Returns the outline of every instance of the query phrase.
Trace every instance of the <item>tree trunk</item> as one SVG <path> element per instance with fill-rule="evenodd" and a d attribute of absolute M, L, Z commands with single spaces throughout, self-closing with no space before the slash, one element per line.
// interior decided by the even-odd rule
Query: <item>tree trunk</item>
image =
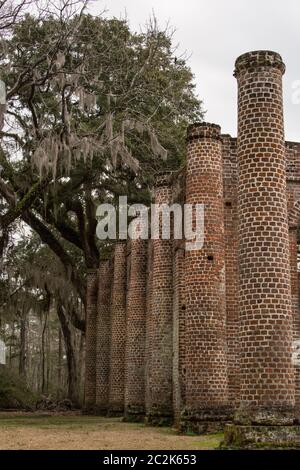
<path fill-rule="evenodd" d="M 13 351 L 12 353 L 13 342 L 15 337 L 15 321 L 13 321 L 11 331 L 11 335 L 9 349 L 9 364 L 11 370 L 12 368 Z"/>
<path fill-rule="evenodd" d="M 61 327 L 59 327 L 58 336 L 58 358 L 57 377 L 57 398 L 59 399 L 61 398 L 62 382 L 61 380 L 62 376 L 62 336 Z"/>
<path fill-rule="evenodd" d="M 46 392 L 46 380 L 45 373 L 46 369 L 45 350 L 45 340 L 47 324 L 47 310 L 45 313 L 45 318 L 42 330 L 41 347 L 41 357 L 42 381 L 41 390 L 44 395 Z"/>
<path fill-rule="evenodd" d="M 67 358 L 68 380 L 68 397 L 72 402 L 73 404 L 78 405 L 79 403 L 78 377 L 77 368 L 77 364 L 75 351 L 73 346 L 72 335 L 64 310 L 64 308 L 60 299 L 57 299 L 57 312 L 61 327 L 64 340 L 65 349 Z"/>
<path fill-rule="evenodd" d="M 51 379 L 51 334 L 51 329 L 49 324 L 49 322 L 47 326 L 46 337 L 46 346 L 47 344 L 46 350 L 47 364 L 46 383 L 47 391 L 49 391 Z"/>
<path fill-rule="evenodd" d="M 20 347 L 19 368 L 19 375 L 23 377 L 26 381 L 26 353 L 27 337 L 26 339 L 27 333 L 27 317 L 25 311 L 23 311 L 20 322 Z"/>

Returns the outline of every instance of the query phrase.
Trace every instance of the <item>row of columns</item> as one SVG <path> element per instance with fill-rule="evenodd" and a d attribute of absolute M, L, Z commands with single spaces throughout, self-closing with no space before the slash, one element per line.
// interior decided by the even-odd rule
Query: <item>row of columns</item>
<path fill-rule="evenodd" d="M 173 334 L 172 330 L 173 316 L 173 240 L 156 240 L 149 243 L 145 240 L 138 239 L 128 242 L 116 242 L 113 259 L 101 261 L 98 272 L 93 270 L 87 273 L 87 307 L 85 402 L 85 412 L 92 411 L 102 415 L 123 415 L 126 421 L 142 421 L 147 416 L 147 421 L 156 424 L 171 423 L 173 414 L 172 391 Z M 171 188 L 163 178 L 156 190 L 155 202 L 159 204 L 171 202 Z"/>
<path fill-rule="evenodd" d="M 185 202 L 189 204 L 204 204 L 204 246 L 190 251 L 170 240 L 131 240 L 129 256 L 124 243 L 116 243 L 113 271 L 107 260 L 99 269 L 98 315 L 95 297 L 95 274 L 90 274 L 88 281 L 87 334 L 89 338 L 86 363 L 86 404 L 91 405 L 94 401 L 99 411 L 124 412 L 127 420 L 140 420 L 147 416 L 148 423 L 161 424 L 171 421 L 173 414 L 183 430 L 201 433 L 217 428 L 233 417 L 233 401 L 229 382 L 238 383 L 238 408 L 234 410 L 236 424 L 292 424 L 294 420 L 295 394 L 295 372 L 292 362 L 293 316 L 291 300 L 290 244 L 295 242 L 288 230 L 282 95 L 282 77 L 284 66 L 279 54 L 263 51 L 244 54 L 237 60 L 235 74 L 238 81 L 238 177 L 237 231 L 239 283 L 238 297 L 239 379 L 229 381 L 226 306 L 226 275 L 222 145 L 219 125 L 203 123 L 190 126 L 188 130 Z M 172 200 L 172 190 L 164 178 L 157 183 L 155 202 L 169 204 Z M 90 326 L 97 316 L 96 368 L 92 361 L 95 335 Z M 97 382 L 96 391 L 91 384 L 94 376 Z M 195 212 L 191 224 L 196 228 Z M 294 289 L 293 303 L 297 294 Z"/>
<path fill-rule="evenodd" d="M 238 175 L 238 225 L 237 229 L 238 247 L 238 300 L 239 328 L 236 333 L 239 339 L 239 405 L 234 411 L 234 419 L 237 424 L 268 425 L 290 425 L 298 421 L 296 409 L 299 384 L 299 370 L 292 363 L 293 334 L 299 339 L 298 323 L 295 319 L 299 313 L 296 282 L 291 285 L 291 268 L 290 255 L 296 252 L 297 234 L 288 229 L 285 147 L 283 117 L 282 78 L 285 68 L 281 58 L 278 54 L 266 50 L 244 54 L 236 62 L 235 75 L 238 81 L 238 132 L 237 153 Z M 203 123 L 191 126 L 188 131 L 186 203 L 205 203 L 205 245 L 197 251 L 186 252 L 185 274 L 186 286 L 186 305 L 185 334 L 189 341 L 185 353 L 187 371 L 185 384 L 186 392 L 185 408 L 181 418 L 184 429 L 191 429 L 198 432 L 209 429 L 211 422 L 218 423 L 233 418 L 228 391 L 228 378 L 226 329 L 224 249 L 224 205 L 220 129 L 215 125 Z M 296 277 L 295 256 L 293 256 L 292 279 Z"/>

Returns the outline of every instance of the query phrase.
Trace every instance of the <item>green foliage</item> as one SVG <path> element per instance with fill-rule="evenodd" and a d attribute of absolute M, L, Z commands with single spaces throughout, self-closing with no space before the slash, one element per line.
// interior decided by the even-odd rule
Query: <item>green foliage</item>
<path fill-rule="evenodd" d="M 49 16 L 42 21 L 27 14 L 24 20 L 15 26 L 12 37 L 4 43 L 1 60 L 2 76 L 8 87 L 8 108 L 11 131 L 4 137 L 15 140 L 22 153 L 22 159 L 14 160 L 15 180 L 21 186 L 31 185 L 33 176 L 29 164 L 32 159 L 41 171 L 51 171 L 58 177 L 75 166 L 81 172 L 87 166 L 86 158 L 93 154 L 94 162 L 88 166 L 100 176 L 109 161 L 118 172 L 116 176 L 119 183 L 128 181 L 132 161 L 130 154 L 139 162 L 140 168 L 135 182 L 147 182 L 150 175 L 163 168 L 178 168 L 184 155 L 186 125 L 192 121 L 203 119 L 202 107 L 194 92 L 193 76 L 184 59 L 175 57 L 172 47 L 172 35 L 167 31 L 159 30 L 154 20 L 143 33 L 132 33 L 126 21 L 84 15 L 61 22 Z M 157 157 L 161 152 L 161 146 L 167 150 L 168 157 L 165 162 Z M 157 135 L 159 142 L 154 137 L 149 140 L 148 130 L 153 135 Z M 126 134 L 123 147 L 124 125 Z M 18 176 L 22 171 L 22 179 Z"/>
<path fill-rule="evenodd" d="M 34 408 L 35 404 L 37 400 L 37 396 L 33 393 L 29 391 L 24 381 L 18 376 L 12 372 L 5 366 L 0 366 L 0 409 L 19 409 Z"/>

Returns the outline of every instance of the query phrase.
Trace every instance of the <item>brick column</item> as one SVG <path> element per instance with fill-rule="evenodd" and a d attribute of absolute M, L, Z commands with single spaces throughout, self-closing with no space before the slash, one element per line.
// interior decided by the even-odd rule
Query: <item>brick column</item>
<path fill-rule="evenodd" d="M 186 187 L 186 204 L 205 204 L 204 217 L 204 245 L 202 249 L 186 250 L 185 267 L 186 303 L 186 315 L 185 324 L 186 346 L 185 356 L 186 364 L 186 404 L 181 419 L 182 430 L 189 430 L 200 433 L 221 428 L 228 415 L 227 355 L 226 334 L 225 287 L 224 213 L 223 196 L 222 156 L 219 125 L 203 123 L 190 126 L 188 132 Z M 196 219 L 193 215 L 193 226 Z"/>
<path fill-rule="evenodd" d="M 295 403 L 297 410 L 296 410 L 298 418 L 300 418 L 300 322 L 299 299 L 298 271 L 297 264 L 297 258 L 298 248 L 297 237 L 298 227 L 290 227 L 289 232 L 290 267 L 291 269 L 291 295 L 293 318 L 293 352 L 295 380 Z"/>
<path fill-rule="evenodd" d="M 152 291 L 153 283 L 153 241 L 149 239 L 148 243 L 147 266 L 147 277 L 146 300 L 146 334 L 145 357 L 145 404 L 146 414 L 148 413 L 151 402 L 150 399 L 151 370 L 151 363 L 152 341 L 152 307 L 153 289 Z"/>
<path fill-rule="evenodd" d="M 85 389 L 84 408 L 84 412 L 88 413 L 94 411 L 96 399 L 96 332 L 97 310 L 97 299 L 98 283 L 97 270 L 90 270 L 87 272 L 86 309 L 86 326 L 85 343 L 86 347 L 85 358 Z"/>
<path fill-rule="evenodd" d="M 280 423 L 284 411 L 291 410 L 294 404 L 294 377 L 291 359 L 292 345 L 292 321 L 286 186 L 284 134 L 282 92 L 282 77 L 285 67 L 279 54 L 266 51 L 246 53 L 237 59 L 235 73 L 238 83 L 238 155 L 239 177 L 238 187 L 239 243 L 239 299 L 241 363 L 241 407 L 253 421 L 263 421 L 265 412 L 267 421 L 272 409 L 273 419 L 277 417 Z"/>
<path fill-rule="evenodd" d="M 117 242 L 115 246 L 114 257 L 114 270 L 112 292 L 111 325 L 110 365 L 109 392 L 109 415 L 119 415 L 123 414 L 124 408 L 124 391 L 125 369 L 125 350 L 126 328 L 126 242 Z"/>
<path fill-rule="evenodd" d="M 292 317 L 289 244 L 287 208 L 286 171 L 284 136 L 282 88 L 282 77 L 285 67 L 279 54 L 268 51 L 257 51 L 242 55 L 236 61 L 235 75 L 238 82 L 238 163 L 239 171 L 238 194 L 239 283 L 240 349 L 240 407 L 234 419 L 239 426 L 228 426 L 225 435 L 225 443 L 230 446 L 236 442 L 248 446 L 258 441 L 263 444 L 300 446 L 300 429 L 293 429 L 295 396 L 295 384 L 292 360 L 292 343 L 293 321 Z"/>
<path fill-rule="evenodd" d="M 173 254 L 173 404 L 174 422 L 177 427 L 180 427 L 180 420 L 181 412 L 185 402 L 185 308 L 185 275 L 184 271 L 185 263 L 185 251 L 180 241 L 174 239 Z"/>
<path fill-rule="evenodd" d="M 145 411 L 145 345 L 146 323 L 146 278 L 147 256 L 147 240 L 131 240 L 130 268 L 128 292 L 127 305 L 126 351 L 125 360 L 125 420 L 130 421 L 140 421 L 144 419 Z"/>
<path fill-rule="evenodd" d="M 111 296 L 112 268 L 110 260 L 101 260 L 99 267 L 99 289 L 97 311 L 98 309 L 97 322 L 97 335 L 96 386 L 96 409 L 98 414 L 104 415 L 108 412 L 109 389 L 110 349 L 110 318 Z"/>
<path fill-rule="evenodd" d="M 235 409 L 239 403 L 239 324 L 238 301 L 238 262 L 237 233 L 238 228 L 237 213 L 237 179 L 236 156 L 236 140 L 226 135 L 222 135 L 223 170 L 224 178 L 224 217 L 225 239 L 225 267 L 226 289 L 226 321 L 227 343 L 228 390 L 229 403 Z"/>
<path fill-rule="evenodd" d="M 153 273 L 152 286 L 151 345 L 151 356 L 149 392 L 149 408 L 147 411 L 147 422 L 157 425 L 170 424 L 173 418 L 172 401 L 172 354 L 173 292 L 173 273 L 172 240 L 163 240 L 160 232 L 159 239 L 152 240 L 153 246 L 153 263 L 152 267 Z M 172 188 L 170 184 L 168 175 L 162 175 L 157 180 L 156 184 L 154 201 L 156 205 L 166 204 L 170 206 L 172 199 Z M 160 212 L 160 231 L 161 233 L 162 215 Z"/>

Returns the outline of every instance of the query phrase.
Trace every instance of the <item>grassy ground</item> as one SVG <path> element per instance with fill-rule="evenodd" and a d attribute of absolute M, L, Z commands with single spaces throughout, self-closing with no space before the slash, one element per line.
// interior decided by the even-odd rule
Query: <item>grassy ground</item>
<path fill-rule="evenodd" d="M 0 449 L 22 449 L 81 450 L 114 450 L 121 449 L 136 450 L 140 449 L 149 450 L 210 450 L 218 448 L 223 436 L 221 434 L 205 436 L 185 436 L 179 435 L 172 428 L 159 428 L 149 427 L 142 424 L 123 423 L 120 419 L 82 416 L 74 414 L 47 415 L 39 413 L 0 413 Z"/>

